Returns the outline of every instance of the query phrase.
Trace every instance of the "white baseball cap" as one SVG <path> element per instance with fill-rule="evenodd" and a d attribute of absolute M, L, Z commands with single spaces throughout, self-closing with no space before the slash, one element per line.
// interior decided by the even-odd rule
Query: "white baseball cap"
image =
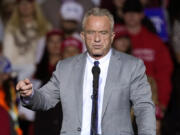
<path fill-rule="evenodd" d="M 74 1 L 66 1 L 68 2 L 64 2 L 61 7 L 60 10 L 60 14 L 64 20 L 74 20 L 78 22 L 82 22 L 81 21 L 83 14 L 83 7 L 78 3 Z"/>

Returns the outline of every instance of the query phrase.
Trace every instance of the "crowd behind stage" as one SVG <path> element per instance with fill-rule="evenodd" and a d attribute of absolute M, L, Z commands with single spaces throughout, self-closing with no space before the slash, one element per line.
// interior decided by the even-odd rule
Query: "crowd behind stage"
<path fill-rule="evenodd" d="M 113 14 L 115 22 L 114 33 L 115 31 L 115 38 L 112 47 L 117 50 L 139 58 L 143 60 L 146 67 L 146 74 L 152 90 L 152 98 L 154 102 L 156 110 L 156 117 L 157 135 L 180 135 L 180 84 L 179 82 L 180 76 L 180 1 L 178 0 L 89 0 L 1 0 L 0 3 L 0 135 L 58 135 L 61 128 L 61 122 L 63 118 L 61 103 L 59 103 L 52 109 L 46 112 L 39 111 L 34 112 L 21 106 L 19 94 L 15 90 L 15 86 L 18 81 L 29 77 L 33 84 L 34 88 L 39 88 L 49 80 L 54 69 L 58 61 L 77 55 L 86 51 L 85 44 L 80 36 L 83 15 L 89 9 L 95 7 L 106 8 Z M 132 111 L 132 122 L 134 126 L 134 130 L 136 135 L 136 129 L 135 118 Z"/>

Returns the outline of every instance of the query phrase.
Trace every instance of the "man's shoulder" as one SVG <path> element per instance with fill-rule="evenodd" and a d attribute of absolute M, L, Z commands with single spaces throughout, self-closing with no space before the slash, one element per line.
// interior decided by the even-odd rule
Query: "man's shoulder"
<path fill-rule="evenodd" d="M 65 59 L 61 61 L 61 63 L 66 64 L 71 64 L 82 59 L 84 57 L 85 57 L 86 54 L 85 53 L 81 53 L 81 54 L 68 58 Z"/>
<path fill-rule="evenodd" d="M 62 68 L 60 69 L 65 68 L 69 68 L 75 66 L 77 63 L 78 65 L 78 62 L 83 60 L 86 56 L 86 53 L 83 53 L 69 58 L 67 58 L 63 60 L 59 61 L 58 65 Z"/>
<path fill-rule="evenodd" d="M 145 68 L 144 62 L 140 59 L 136 57 L 129 54 L 123 53 L 124 52 L 115 51 L 114 50 L 113 55 L 116 58 L 112 58 L 114 59 L 113 61 L 113 65 L 114 63 L 117 68 L 118 66 L 117 67 L 118 63 L 121 71 L 122 72 L 126 74 L 126 75 L 130 75 L 134 73 L 137 70 L 135 69 L 139 69 L 143 71 Z"/>
<path fill-rule="evenodd" d="M 127 62 L 132 62 L 130 61 L 135 62 L 139 60 L 140 59 L 130 54 L 125 53 L 117 51 L 118 50 L 113 49 L 113 55 L 118 58 L 122 61 Z"/>

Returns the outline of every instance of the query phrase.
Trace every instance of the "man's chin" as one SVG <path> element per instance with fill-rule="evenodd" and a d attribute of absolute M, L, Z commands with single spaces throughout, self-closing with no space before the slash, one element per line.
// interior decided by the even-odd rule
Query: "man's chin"
<path fill-rule="evenodd" d="M 94 54 L 93 57 L 97 57 L 98 58 L 102 57 L 102 55 L 98 54 Z"/>
<path fill-rule="evenodd" d="M 96 59 L 97 58 L 101 58 L 103 56 L 103 52 L 98 50 L 94 51 L 92 51 L 89 53 L 92 57 Z"/>
<path fill-rule="evenodd" d="M 93 58 L 98 59 L 102 57 L 103 56 L 102 53 L 95 52 L 97 53 L 93 53 L 92 56 Z"/>
<path fill-rule="evenodd" d="M 93 51 L 92 54 L 94 56 L 101 56 L 102 54 L 103 53 L 97 50 L 95 51 Z"/>

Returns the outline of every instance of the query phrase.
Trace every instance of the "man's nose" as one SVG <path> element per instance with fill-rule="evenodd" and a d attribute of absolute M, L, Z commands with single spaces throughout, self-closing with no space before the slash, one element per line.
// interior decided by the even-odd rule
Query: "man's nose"
<path fill-rule="evenodd" d="M 96 42 L 100 42 L 101 40 L 100 34 L 99 33 L 95 33 L 94 41 Z"/>

